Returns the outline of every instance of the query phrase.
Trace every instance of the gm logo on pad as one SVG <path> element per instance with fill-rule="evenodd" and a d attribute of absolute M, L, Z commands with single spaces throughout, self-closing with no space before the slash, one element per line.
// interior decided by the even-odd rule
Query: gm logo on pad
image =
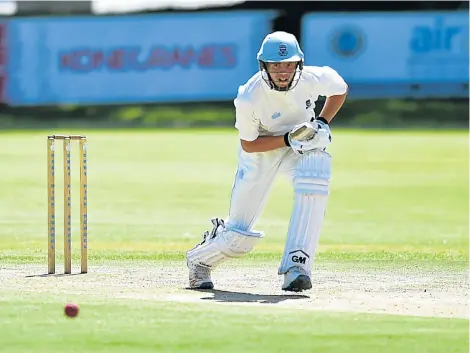
<path fill-rule="evenodd" d="M 295 250 L 289 253 L 290 254 L 288 255 L 291 256 L 292 263 L 293 262 L 301 264 L 306 264 L 307 260 L 309 259 L 309 255 L 305 252 L 301 250 Z"/>

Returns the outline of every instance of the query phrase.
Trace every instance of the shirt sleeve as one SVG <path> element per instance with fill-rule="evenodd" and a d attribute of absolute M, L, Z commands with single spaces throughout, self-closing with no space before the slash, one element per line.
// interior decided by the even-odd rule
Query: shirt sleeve
<path fill-rule="evenodd" d="M 343 78 L 339 75 L 337 71 L 327 66 L 323 66 L 325 67 L 321 67 L 321 73 L 319 76 L 319 83 L 321 88 L 320 90 L 322 95 L 328 97 L 336 95 L 344 95 L 347 91 L 347 85 Z"/>
<path fill-rule="evenodd" d="M 243 98 L 237 97 L 234 101 L 236 116 L 235 128 L 238 129 L 240 139 L 247 141 L 253 141 L 257 139 L 259 135 L 259 126 L 260 122 L 255 116 L 253 107 L 251 103 Z"/>

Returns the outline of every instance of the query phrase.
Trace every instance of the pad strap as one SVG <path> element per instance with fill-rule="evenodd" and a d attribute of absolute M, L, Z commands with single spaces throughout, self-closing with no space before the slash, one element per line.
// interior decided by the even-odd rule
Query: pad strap
<path fill-rule="evenodd" d="M 219 265 L 229 258 L 238 258 L 251 251 L 260 239 L 264 237 L 264 234 L 259 232 L 251 232 L 234 229 L 224 229 L 218 228 L 214 234 L 214 236 L 204 240 L 203 242 L 187 252 L 187 261 L 194 264 L 198 264 L 209 267 L 213 267 Z"/>

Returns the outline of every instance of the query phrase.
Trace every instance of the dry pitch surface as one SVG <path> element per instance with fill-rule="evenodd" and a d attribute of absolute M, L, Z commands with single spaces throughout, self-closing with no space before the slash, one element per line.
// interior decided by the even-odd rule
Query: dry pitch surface
<path fill-rule="evenodd" d="M 91 266 L 88 275 L 45 275 L 44 266 L 31 265 L 3 267 L 0 271 L 0 280 L 2 284 L 2 291 L 23 293 L 29 292 L 94 296 L 102 298 L 132 298 L 138 300 L 149 300 L 230 305 L 264 305 L 299 310 L 321 310 L 351 312 L 376 313 L 434 317 L 468 318 L 468 272 L 464 270 L 402 268 L 393 270 L 349 269 L 343 266 L 337 269 L 334 264 L 320 264 L 315 267 L 313 278 L 313 289 L 299 294 L 281 291 L 282 278 L 277 275 L 277 268 L 275 263 L 264 264 L 240 263 L 224 265 L 213 273 L 216 290 L 187 290 L 187 270 L 183 262 L 157 262 L 155 263 L 141 263 L 137 266 L 130 267 L 128 263 L 112 263 L 112 266 Z M 78 273 L 78 268 L 74 268 L 74 273 Z"/>

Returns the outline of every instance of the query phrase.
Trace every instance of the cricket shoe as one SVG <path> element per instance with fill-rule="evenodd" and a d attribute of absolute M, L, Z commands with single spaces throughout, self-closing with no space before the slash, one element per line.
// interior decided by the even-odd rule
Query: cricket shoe
<path fill-rule="evenodd" d="M 284 274 L 284 283 L 282 287 L 282 290 L 295 292 L 299 292 L 313 288 L 312 287 L 311 279 L 304 269 L 297 267 L 293 267 L 288 270 L 288 272 Z"/>
<path fill-rule="evenodd" d="M 203 241 L 187 253 L 187 265 L 189 269 L 189 280 L 190 288 L 197 289 L 213 289 L 214 285 L 211 279 L 211 267 L 200 263 L 195 261 L 190 261 L 188 255 L 191 251 L 196 250 L 200 247 L 208 246 L 212 240 L 216 237 L 219 229 L 223 229 L 225 225 L 223 220 L 218 218 L 212 218 L 211 222 L 213 226 L 212 230 L 204 232 L 203 237 Z"/>
<path fill-rule="evenodd" d="M 190 288 L 195 289 L 213 289 L 214 287 L 213 283 L 211 279 L 211 270 L 209 267 L 199 264 L 194 264 L 188 262 L 187 265 L 189 269 L 189 280 Z"/>

